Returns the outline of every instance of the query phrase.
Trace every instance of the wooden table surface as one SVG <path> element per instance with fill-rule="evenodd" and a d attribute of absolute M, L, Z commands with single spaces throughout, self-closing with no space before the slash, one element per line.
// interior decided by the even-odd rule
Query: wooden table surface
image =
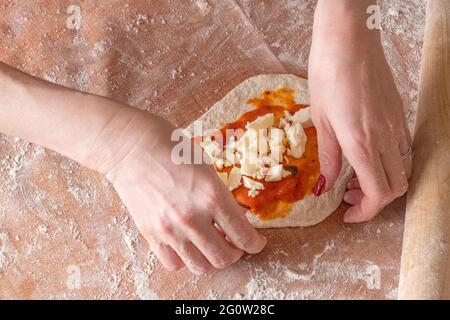
<path fill-rule="evenodd" d="M 205 276 L 193 276 L 184 270 L 174 273 L 164 271 L 139 235 L 131 219 L 111 186 L 104 178 L 53 152 L 3 134 L 0 138 L 0 298 L 38 299 L 101 298 L 285 298 L 289 299 L 364 298 L 391 299 L 396 297 L 398 283 L 404 219 L 404 198 L 396 200 L 371 222 L 357 225 L 346 225 L 341 222 L 345 205 L 320 225 L 308 228 L 265 230 L 261 232 L 268 237 L 268 246 L 260 255 L 248 256 L 228 270 L 212 272 Z M 290 73 L 306 76 L 315 1 L 196 0 L 186 1 L 26 1 L 0 0 L 0 60 L 43 79 L 77 89 L 111 97 L 141 109 L 156 113 L 181 126 L 189 124 L 240 82 L 250 76 L 263 73 Z M 421 0 L 393 1 L 381 1 L 384 46 L 404 101 L 410 127 L 414 121 L 425 6 Z M 79 8 L 81 20 L 72 19 Z"/>

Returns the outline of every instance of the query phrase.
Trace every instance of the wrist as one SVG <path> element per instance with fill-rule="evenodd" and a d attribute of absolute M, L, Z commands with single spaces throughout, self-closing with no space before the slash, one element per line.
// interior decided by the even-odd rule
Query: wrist
<path fill-rule="evenodd" d="M 376 0 L 335 0 L 331 1 L 327 0 L 319 0 L 315 11 L 313 37 L 314 40 L 323 40 L 326 42 L 340 42 L 350 46 L 354 43 L 358 46 L 363 46 L 366 44 L 376 44 L 380 43 L 380 33 L 378 29 L 370 29 L 367 23 L 369 16 L 367 9 L 372 5 L 376 5 Z"/>
<path fill-rule="evenodd" d="M 91 138 L 82 145 L 83 153 L 79 160 L 80 163 L 93 170 L 106 175 L 109 171 L 124 159 L 130 152 L 139 140 L 145 130 L 146 125 L 144 124 L 145 118 L 144 112 L 124 105 L 117 105 L 114 113 L 104 120 L 104 124 L 93 132 Z"/>
<path fill-rule="evenodd" d="M 122 105 L 97 134 L 93 140 L 85 147 L 86 151 L 84 159 L 80 162 L 87 167 L 104 175 L 113 183 L 117 175 L 117 171 L 121 172 L 124 167 L 129 167 L 129 164 L 140 160 L 142 154 L 152 154 L 154 155 L 164 153 L 170 154 L 170 150 L 166 150 L 160 145 L 165 145 L 166 140 L 170 142 L 170 136 L 174 127 L 172 124 L 157 116 L 137 109 Z"/>

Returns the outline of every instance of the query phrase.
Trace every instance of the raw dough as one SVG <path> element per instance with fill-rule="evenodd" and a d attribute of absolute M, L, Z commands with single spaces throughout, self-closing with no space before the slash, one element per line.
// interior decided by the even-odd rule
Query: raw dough
<path fill-rule="evenodd" d="M 273 91 L 285 87 L 289 88 L 294 90 L 297 104 L 310 104 L 307 80 L 288 74 L 273 74 L 271 75 L 260 75 L 247 79 L 235 88 L 198 119 L 203 121 L 203 129 L 218 129 L 229 123 L 233 122 L 237 119 L 244 113 L 255 108 L 246 102 L 251 98 L 260 97 L 261 93 L 266 90 Z M 337 209 L 341 202 L 347 183 L 352 176 L 353 170 L 344 158 L 340 175 L 332 189 L 318 197 L 312 195 L 308 195 L 303 199 L 294 203 L 291 212 L 286 216 L 269 220 L 262 220 L 256 215 L 249 211 L 246 214 L 249 221 L 257 228 L 271 228 L 305 226 L 310 226 L 318 223 L 322 221 Z M 186 128 L 186 132 L 189 136 L 193 134 L 193 123 Z"/>

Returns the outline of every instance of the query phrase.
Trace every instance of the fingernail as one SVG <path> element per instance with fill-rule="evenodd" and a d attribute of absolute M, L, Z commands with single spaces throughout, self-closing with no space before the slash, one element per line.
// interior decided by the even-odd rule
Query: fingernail
<path fill-rule="evenodd" d="M 316 184 L 313 189 L 313 192 L 316 197 L 320 196 L 324 190 L 326 185 L 326 178 L 324 175 L 320 174 L 317 180 Z"/>

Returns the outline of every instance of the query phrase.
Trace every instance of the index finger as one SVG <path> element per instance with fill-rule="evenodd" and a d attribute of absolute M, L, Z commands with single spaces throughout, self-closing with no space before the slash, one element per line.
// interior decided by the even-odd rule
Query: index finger
<path fill-rule="evenodd" d="M 266 239 L 256 231 L 256 230 L 249 222 L 245 216 L 245 209 L 239 206 L 235 200 L 229 194 L 228 204 L 225 209 L 216 213 L 214 217 L 215 222 L 222 230 L 234 246 L 248 253 L 254 254 L 262 251 L 266 244 Z"/>

